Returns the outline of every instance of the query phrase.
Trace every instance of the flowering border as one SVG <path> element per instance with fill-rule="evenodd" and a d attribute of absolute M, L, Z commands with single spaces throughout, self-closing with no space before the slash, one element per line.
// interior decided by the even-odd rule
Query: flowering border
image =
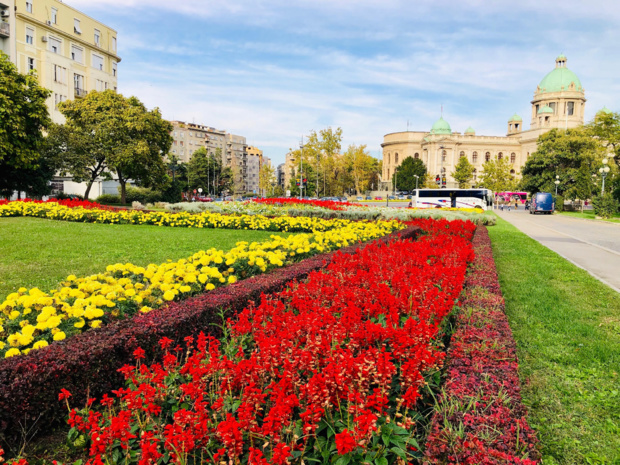
<path fill-rule="evenodd" d="M 444 387 L 437 403 L 426 445 L 425 464 L 450 464 L 454 463 L 473 464 L 516 464 L 531 465 L 539 463 L 540 456 L 536 434 L 527 423 L 526 410 L 521 401 L 516 346 L 504 310 L 504 303 L 498 279 L 487 229 L 479 225 L 473 240 L 476 257 L 466 280 L 462 308 L 457 317 L 457 328 L 452 338 L 448 356 Z"/>
<path fill-rule="evenodd" d="M 62 406 L 57 403 L 58 393 L 62 388 L 76 393 L 74 401 L 79 404 L 86 402 L 87 395 L 98 397 L 122 385 L 124 377 L 117 370 L 133 360 L 132 353 L 138 346 L 146 351 L 147 360 L 153 360 L 162 354 L 158 342 L 164 336 L 180 343 L 186 336 L 196 336 L 200 329 L 208 328 L 211 336 L 217 338 L 221 336 L 221 312 L 225 309 L 235 313 L 241 310 L 252 300 L 259 300 L 262 294 L 271 293 L 282 290 L 289 281 L 303 279 L 312 271 L 320 269 L 330 263 L 336 251 L 312 257 L 288 267 L 278 269 L 271 273 L 258 276 L 179 302 L 172 303 L 163 310 L 142 315 L 81 334 L 70 339 L 33 352 L 25 356 L 6 359 L 0 363 L 0 438 L 18 434 L 22 427 L 35 423 L 41 431 L 63 419 Z M 404 238 L 415 238 L 421 229 L 410 227 L 377 239 L 386 242 L 400 236 Z M 362 245 L 358 244 L 340 249 L 339 253 L 354 254 Z"/>

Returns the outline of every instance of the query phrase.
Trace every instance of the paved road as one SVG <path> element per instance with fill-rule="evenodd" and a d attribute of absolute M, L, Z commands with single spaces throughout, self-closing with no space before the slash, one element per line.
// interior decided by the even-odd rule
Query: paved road
<path fill-rule="evenodd" d="M 496 210 L 499 216 L 508 221 L 526 234 L 588 272 L 620 293 L 620 224 L 597 222 L 568 217 L 561 215 L 531 215 L 521 207 L 517 210 L 503 211 Z"/>

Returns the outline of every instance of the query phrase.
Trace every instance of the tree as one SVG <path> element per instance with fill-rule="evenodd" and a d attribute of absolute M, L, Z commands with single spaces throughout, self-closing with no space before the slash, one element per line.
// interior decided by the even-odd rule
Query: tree
<path fill-rule="evenodd" d="M 343 156 L 343 161 L 345 165 L 344 173 L 346 173 L 347 185 L 345 189 L 352 185 L 357 196 L 363 192 L 368 190 L 373 182 L 377 179 L 377 174 L 380 173 L 380 161 L 370 155 L 366 148 L 366 145 L 350 145 Z"/>
<path fill-rule="evenodd" d="M 461 156 L 455 168 L 455 171 L 450 174 L 456 180 L 458 184 L 460 189 L 467 188 L 470 183 L 472 179 L 474 170 L 474 166 L 468 161 L 467 157 Z"/>
<path fill-rule="evenodd" d="M 393 186 L 400 191 L 412 191 L 416 188 L 416 184 L 419 186 L 417 187 L 423 186 L 427 171 L 426 167 L 422 161 L 418 158 L 406 157 L 396 169 L 393 177 L 392 178 Z M 417 184 L 416 181 L 416 176 L 418 175 Z"/>
<path fill-rule="evenodd" d="M 515 176 L 511 171 L 513 167 L 507 159 L 503 158 L 498 160 L 489 160 L 483 164 L 483 171 L 481 175 L 481 179 L 479 183 L 480 187 L 486 188 L 496 192 L 513 191 L 516 189 L 517 183 Z"/>
<path fill-rule="evenodd" d="M 609 111 L 601 110 L 596 115 L 593 121 L 584 127 L 591 135 L 595 136 L 606 149 L 608 154 L 613 154 L 616 163 L 620 166 L 620 113 L 614 113 Z"/>
<path fill-rule="evenodd" d="M 105 165 L 108 170 L 116 173 L 121 189 L 121 203 L 125 203 L 126 195 L 126 183 L 131 179 L 149 187 L 162 188 L 168 180 L 163 158 L 169 151 L 172 143 L 172 125 L 161 117 L 159 109 L 149 110 L 135 97 L 127 98 L 111 90 L 100 92 L 90 92 L 85 98 L 60 103 L 59 107 L 67 119 L 67 124 L 72 136 L 67 139 L 68 151 L 75 153 L 74 161 L 66 168 L 69 172 L 78 176 L 92 176 L 97 166 Z"/>
<path fill-rule="evenodd" d="M 209 186 L 215 183 L 217 177 L 221 172 L 221 161 L 211 153 L 207 152 L 206 148 L 200 146 L 193 154 L 188 164 L 188 185 L 189 189 L 203 188 L 206 193 L 210 191 Z"/>
<path fill-rule="evenodd" d="M 269 164 L 263 163 L 260 168 L 259 173 L 259 187 L 262 191 L 263 198 L 266 197 L 268 192 L 272 192 L 273 184 L 275 184 L 275 171 L 273 167 Z"/>
<path fill-rule="evenodd" d="M 590 173 L 594 172 L 595 166 L 602 159 L 605 149 L 599 139 L 594 137 L 585 127 L 565 130 L 554 129 L 539 136 L 537 149 L 526 162 L 522 170 L 523 177 L 520 184 L 523 189 L 533 194 L 540 191 L 554 192 L 556 176 L 559 176 L 558 192 L 561 196 L 569 192 L 576 192 L 573 188 L 577 178 L 579 170 L 586 170 Z"/>
<path fill-rule="evenodd" d="M 0 174 L 0 191 L 9 196 L 15 190 L 23 190 L 27 178 L 36 172 L 40 174 L 47 171 L 45 166 L 40 166 L 41 152 L 44 145 L 44 131 L 50 126 L 51 122 L 46 104 L 46 100 L 52 92 L 38 85 L 36 73 L 21 74 L 4 53 L 0 52 Z"/>

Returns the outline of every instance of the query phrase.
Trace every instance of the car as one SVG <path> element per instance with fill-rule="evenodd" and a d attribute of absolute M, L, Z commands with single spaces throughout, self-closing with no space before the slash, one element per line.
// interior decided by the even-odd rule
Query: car
<path fill-rule="evenodd" d="M 372 197 L 371 196 L 367 196 L 366 195 L 365 200 L 372 200 Z"/>
<path fill-rule="evenodd" d="M 555 209 L 555 205 L 553 196 L 551 193 L 543 192 L 538 192 L 532 196 L 532 201 L 529 209 L 529 213 L 532 214 L 540 213 L 547 214 L 552 214 Z"/>
<path fill-rule="evenodd" d="M 396 196 L 392 195 L 391 195 L 387 197 L 389 198 L 387 199 L 392 200 L 396 200 Z"/>
<path fill-rule="evenodd" d="M 403 195 L 398 195 L 397 198 L 399 200 L 405 200 L 405 196 Z"/>
<path fill-rule="evenodd" d="M 357 196 L 356 199 L 357 201 L 361 201 L 365 199 L 361 196 Z"/>
<path fill-rule="evenodd" d="M 373 199 L 378 200 L 382 200 L 384 199 L 380 196 L 375 196 L 375 198 Z"/>

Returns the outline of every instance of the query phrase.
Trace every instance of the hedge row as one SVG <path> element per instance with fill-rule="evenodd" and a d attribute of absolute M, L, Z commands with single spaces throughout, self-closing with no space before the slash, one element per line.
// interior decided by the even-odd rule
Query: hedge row
<path fill-rule="evenodd" d="M 452 337 L 446 368 L 445 383 L 433 416 L 426 451 L 426 464 L 517 464 L 530 465 L 539 463 L 540 454 L 537 448 L 537 436 L 526 422 L 526 410 L 521 401 L 516 346 L 504 310 L 504 302 L 498 280 L 488 232 L 485 227 L 479 226 L 473 240 L 476 256 L 465 283 L 464 299 L 457 320 L 456 330 Z"/>
<path fill-rule="evenodd" d="M 58 402 L 58 394 L 62 388 L 74 393 L 73 405 L 85 402 L 87 393 L 92 397 L 97 397 L 123 386 L 123 377 L 117 370 L 125 365 L 133 363 L 133 352 L 138 346 L 146 351 L 146 362 L 153 361 L 161 354 L 158 341 L 163 337 L 167 337 L 180 344 L 186 336 L 197 336 L 198 332 L 208 327 L 211 335 L 219 339 L 221 335 L 222 314 L 225 310 L 227 318 L 246 307 L 249 301 L 258 301 L 262 295 L 279 291 L 290 281 L 303 279 L 312 271 L 319 269 L 329 264 L 335 252 L 315 256 L 292 265 L 227 286 L 181 302 L 172 303 L 166 308 L 90 331 L 21 357 L 14 357 L 0 361 L 0 445 L 3 441 L 10 445 L 22 431 L 32 428 L 41 431 L 64 421 L 64 406 Z M 378 239 L 385 241 L 397 236 L 405 238 L 415 238 L 421 230 L 415 226 Z M 357 244 L 339 250 L 344 253 L 354 253 L 361 245 Z"/>

